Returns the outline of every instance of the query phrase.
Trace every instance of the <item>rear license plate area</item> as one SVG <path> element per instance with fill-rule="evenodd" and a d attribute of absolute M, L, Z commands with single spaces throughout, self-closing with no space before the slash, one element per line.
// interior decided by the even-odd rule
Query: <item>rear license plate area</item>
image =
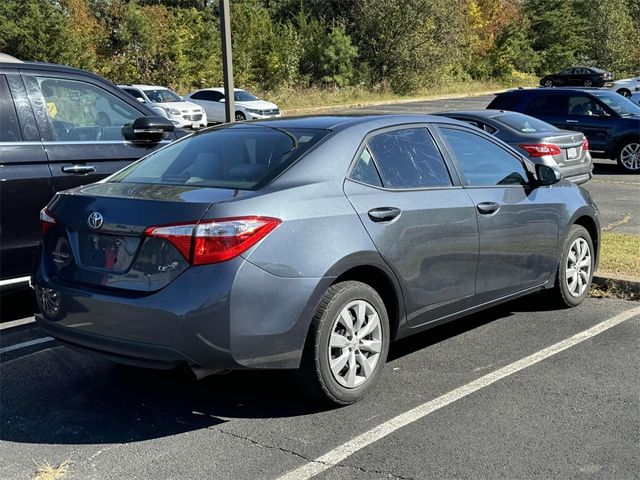
<path fill-rule="evenodd" d="M 80 233 L 78 237 L 79 244 L 80 258 L 82 265 L 86 267 L 102 269 L 115 272 L 124 272 L 129 269 L 140 243 L 140 239 L 135 237 L 87 233 Z"/>
<path fill-rule="evenodd" d="M 568 160 L 577 159 L 579 156 L 578 148 L 577 147 L 567 148 L 567 158 Z"/>

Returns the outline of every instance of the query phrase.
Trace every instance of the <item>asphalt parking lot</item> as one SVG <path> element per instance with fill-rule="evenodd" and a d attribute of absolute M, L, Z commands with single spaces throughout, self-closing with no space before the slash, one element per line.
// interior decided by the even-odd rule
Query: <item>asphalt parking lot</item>
<path fill-rule="evenodd" d="M 379 387 L 361 403 L 333 410 L 311 404 L 296 388 L 292 372 L 236 372 L 196 382 L 178 374 L 125 367 L 84 356 L 44 336 L 31 321 L 34 307 L 29 292 L 0 298 L 0 479 L 32 479 L 38 462 L 71 462 L 66 479 L 277 479 L 390 479 L 474 478 L 491 479 L 570 478 L 625 479 L 640 478 L 640 303 L 621 300 L 588 298 L 582 306 L 569 310 L 546 309 L 540 295 L 524 298 L 448 324 L 393 344 Z M 594 179 L 586 185 L 600 207 L 605 228 L 640 234 L 639 178 L 620 174 L 613 162 L 597 161 Z M 452 109 L 485 108 L 490 96 L 367 108 L 374 111 L 415 109 L 422 112 Z"/>

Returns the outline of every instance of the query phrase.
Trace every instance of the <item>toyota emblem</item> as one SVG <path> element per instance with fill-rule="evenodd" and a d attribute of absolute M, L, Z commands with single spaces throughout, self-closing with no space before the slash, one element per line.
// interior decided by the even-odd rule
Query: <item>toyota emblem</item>
<path fill-rule="evenodd" d="M 100 213 L 96 212 L 92 212 L 89 216 L 87 222 L 89 227 L 93 229 L 98 229 L 102 227 L 103 223 L 103 217 Z"/>

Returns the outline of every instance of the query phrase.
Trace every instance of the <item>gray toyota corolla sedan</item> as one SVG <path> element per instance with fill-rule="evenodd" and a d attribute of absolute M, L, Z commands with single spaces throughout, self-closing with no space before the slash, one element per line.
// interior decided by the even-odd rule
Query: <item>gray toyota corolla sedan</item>
<path fill-rule="evenodd" d="M 546 165 L 534 165 L 492 136 L 464 123 L 441 117 L 412 115 L 296 118 L 226 125 L 200 131 L 155 152 L 101 182 L 57 194 L 41 214 L 43 239 L 32 277 L 42 312 L 36 320 L 49 335 L 78 350 L 122 363 L 155 368 L 190 367 L 198 376 L 230 369 L 298 369 L 304 390 L 321 399 L 343 405 L 357 401 L 374 386 L 384 366 L 390 341 L 522 295 L 546 289 L 543 298 L 558 305 L 577 306 L 587 296 L 599 249 L 599 214 L 588 193 Z"/>

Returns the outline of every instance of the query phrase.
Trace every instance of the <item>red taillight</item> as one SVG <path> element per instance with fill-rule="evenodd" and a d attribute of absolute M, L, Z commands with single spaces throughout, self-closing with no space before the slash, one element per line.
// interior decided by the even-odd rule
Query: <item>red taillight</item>
<path fill-rule="evenodd" d="M 540 157 L 548 155 L 552 155 L 553 156 L 558 155 L 562 152 L 559 147 L 553 144 L 524 144 L 519 146 L 527 151 L 530 157 Z"/>
<path fill-rule="evenodd" d="M 163 238 L 171 242 L 192 265 L 199 265 L 223 262 L 239 255 L 255 244 L 280 224 L 281 220 L 268 217 L 249 216 L 205 221 L 195 223 L 170 226 L 150 227 L 144 232 L 147 236 Z"/>
<path fill-rule="evenodd" d="M 48 210 L 45 206 L 40 212 L 40 224 L 42 237 L 46 235 L 50 229 L 57 225 L 57 221 Z"/>
<path fill-rule="evenodd" d="M 582 144 L 582 150 L 584 151 L 588 151 L 589 149 L 589 142 L 587 138 L 585 137 Z"/>

